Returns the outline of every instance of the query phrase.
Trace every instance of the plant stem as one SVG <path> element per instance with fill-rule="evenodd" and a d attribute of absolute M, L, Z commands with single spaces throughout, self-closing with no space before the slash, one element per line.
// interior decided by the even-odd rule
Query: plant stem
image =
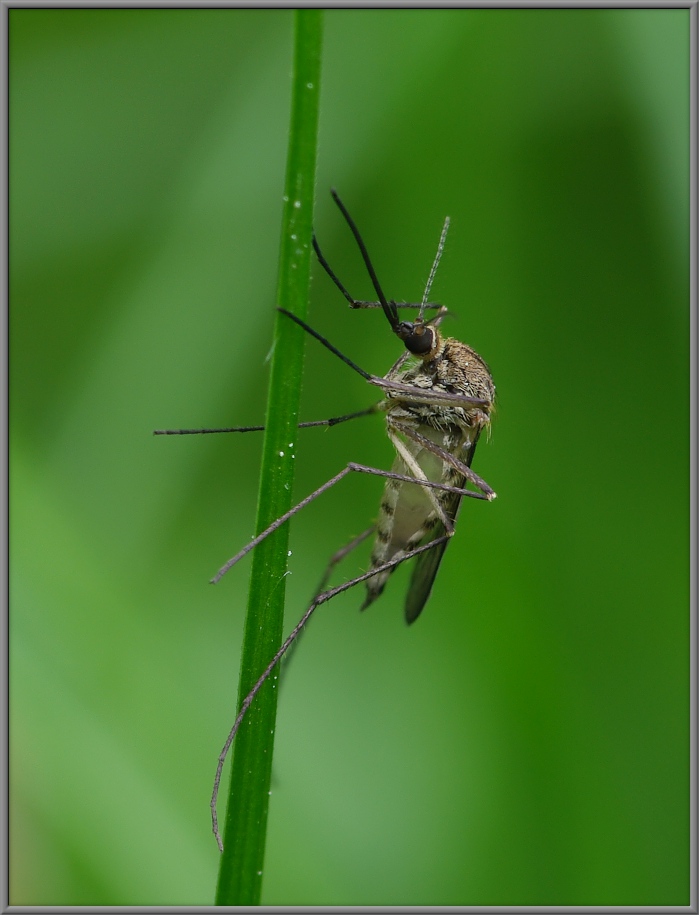
<path fill-rule="evenodd" d="M 277 297 L 277 304 L 304 319 L 308 307 L 319 97 L 322 10 L 303 9 L 295 11 L 294 71 Z M 278 671 L 266 681 L 235 739 L 216 904 L 240 906 L 260 904 L 276 712 Z M 257 515 L 258 534 L 291 507 L 294 473 L 293 451 L 296 440 L 301 386 L 304 334 L 301 328 L 277 311 Z M 240 674 L 238 707 L 282 642 L 288 526 L 284 525 L 254 550 Z"/>

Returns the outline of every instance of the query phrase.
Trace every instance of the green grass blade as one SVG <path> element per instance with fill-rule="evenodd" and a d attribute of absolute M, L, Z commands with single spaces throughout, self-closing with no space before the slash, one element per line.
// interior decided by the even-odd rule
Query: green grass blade
<path fill-rule="evenodd" d="M 307 315 L 315 176 L 322 30 L 322 10 L 296 10 L 292 99 L 277 303 L 302 318 Z M 216 898 L 216 905 L 256 905 L 260 903 L 277 699 L 276 672 L 265 684 L 248 713 L 235 740 L 221 861 Z M 290 508 L 294 474 L 293 446 L 296 440 L 301 385 L 304 333 L 296 324 L 277 312 L 257 517 L 258 533 Z M 281 644 L 287 562 L 288 526 L 283 526 L 254 550 L 239 686 L 239 704 Z"/>

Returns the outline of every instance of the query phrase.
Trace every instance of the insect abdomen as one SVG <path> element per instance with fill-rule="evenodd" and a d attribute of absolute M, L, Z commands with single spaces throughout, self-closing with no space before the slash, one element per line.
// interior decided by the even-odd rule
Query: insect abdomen
<path fill-rule="evenodd" d="M 398 558 L 412 551 L 434 527 L 438 519 L 433 503 L 425 488 L 418 484 L 406 483 L 391 479 L 386 480 L 377 525 L 376 537 L 371 557 L 371 568 L 375 568 L 393 559 Z M 411 443 L 408 447 L 428 479 L 434 482 L 442 482 L 443 464 L 439 458 L 420 446 Z M 393 569 L 378 574 L 367 580 L 367 595 L 361 610 L 365 609 L 380 596 Z M 397 456 L 392 467 L 393 472 L 409 476 L 413 475 L 402 459 Z M 446 493 L 433 490 L 441 503 Z"/>

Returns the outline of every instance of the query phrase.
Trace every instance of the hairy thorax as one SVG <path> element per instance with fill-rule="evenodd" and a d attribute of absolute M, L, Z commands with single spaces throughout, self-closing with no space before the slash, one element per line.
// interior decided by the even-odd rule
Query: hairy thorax
<path fill-rule="evenodd" d="M 396 420 L 433 428 L 441 432 L 468 432 L 476 426 L 481 429 L 488 426 L 495 400 L 495 388 L 487 364 L 471 347 L 453 338 L 442 338 L 432 358 L 415 362 L 405 368 L 406 359 L 399 360 L 385 378 L 435 393 L 459 394 L 480 399 L 485 402 L 485 406 L 464 407 L 451 405 L 421 404 L 387 391 L 388 403 L 386 407 L 387 414 Z"/>

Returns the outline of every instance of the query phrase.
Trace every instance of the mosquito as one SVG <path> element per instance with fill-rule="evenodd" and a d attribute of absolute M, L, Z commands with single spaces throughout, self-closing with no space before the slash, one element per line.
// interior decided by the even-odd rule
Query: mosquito
<path fill-rule="evenodd" d="M 391 575 L 405 560 L 416 559 L 405 602 L 405 621 L 411 625 L 420 615 L 430 595 L 446 546 L 455 532 L 455 525 L 463 497 L 488 501 L 497 498 L 492 488 L 470 468 L 481 433 L 488 434 L 495 405 L 495 388 L 488 365 L 469 345 L 441 334 L 440 327 L 448 309 L 427 301 L 443 251 L 450 220 L 446 218 L 421 303 L 398 303 L 385 297 L 359 229 L 334 189 L 330 192 L 356 241 L 378 300 L 369 302 L 353 298 L 330 267 L 314 235 L 313 247 L 320 264 L 353 309 L 381 308 L 393 332 L 406 349 L 383 378 L 366 372 L 298 317 L 283 309 L 278 309 L 384 394 L 382 400 L 363 410 L 330 419 L 300 423 L 299 428 L 334 425 L 379 412 L 385 413 L 386 432 L 396 452 L 390 472 L 350 461 L 345 468 L 272 523 L 219 569 L 211 581 L 216 584 L 231 568 L 275 530 L 354 471 L 386 479 L 377 521 L 332 557 L 309 607 L 281 646 L 241 704 L 240 710 L 219 756 L 211 802 L 212 828 L 221 852 L 223 847 L 218 825 L 216 805 L 223 766 L 232 743 L 246 713 L 267 678 L 294 643 L 317 608 L 339 594 L 363 582 L 367 586 L 362 611 L 381 595 Z M 325 588 L 334 566 L 374 533 L 375 537 L 368 571 L 336 587 Z M 157 430 L 155 434 L 191 434 L 262 431 L 263 425 L 220 429 Z M 399 308 L 418 309 L 415 321 L 400 320 Z M 425 320 L 426 309 L 438 309 L 433 318 Z"/>

